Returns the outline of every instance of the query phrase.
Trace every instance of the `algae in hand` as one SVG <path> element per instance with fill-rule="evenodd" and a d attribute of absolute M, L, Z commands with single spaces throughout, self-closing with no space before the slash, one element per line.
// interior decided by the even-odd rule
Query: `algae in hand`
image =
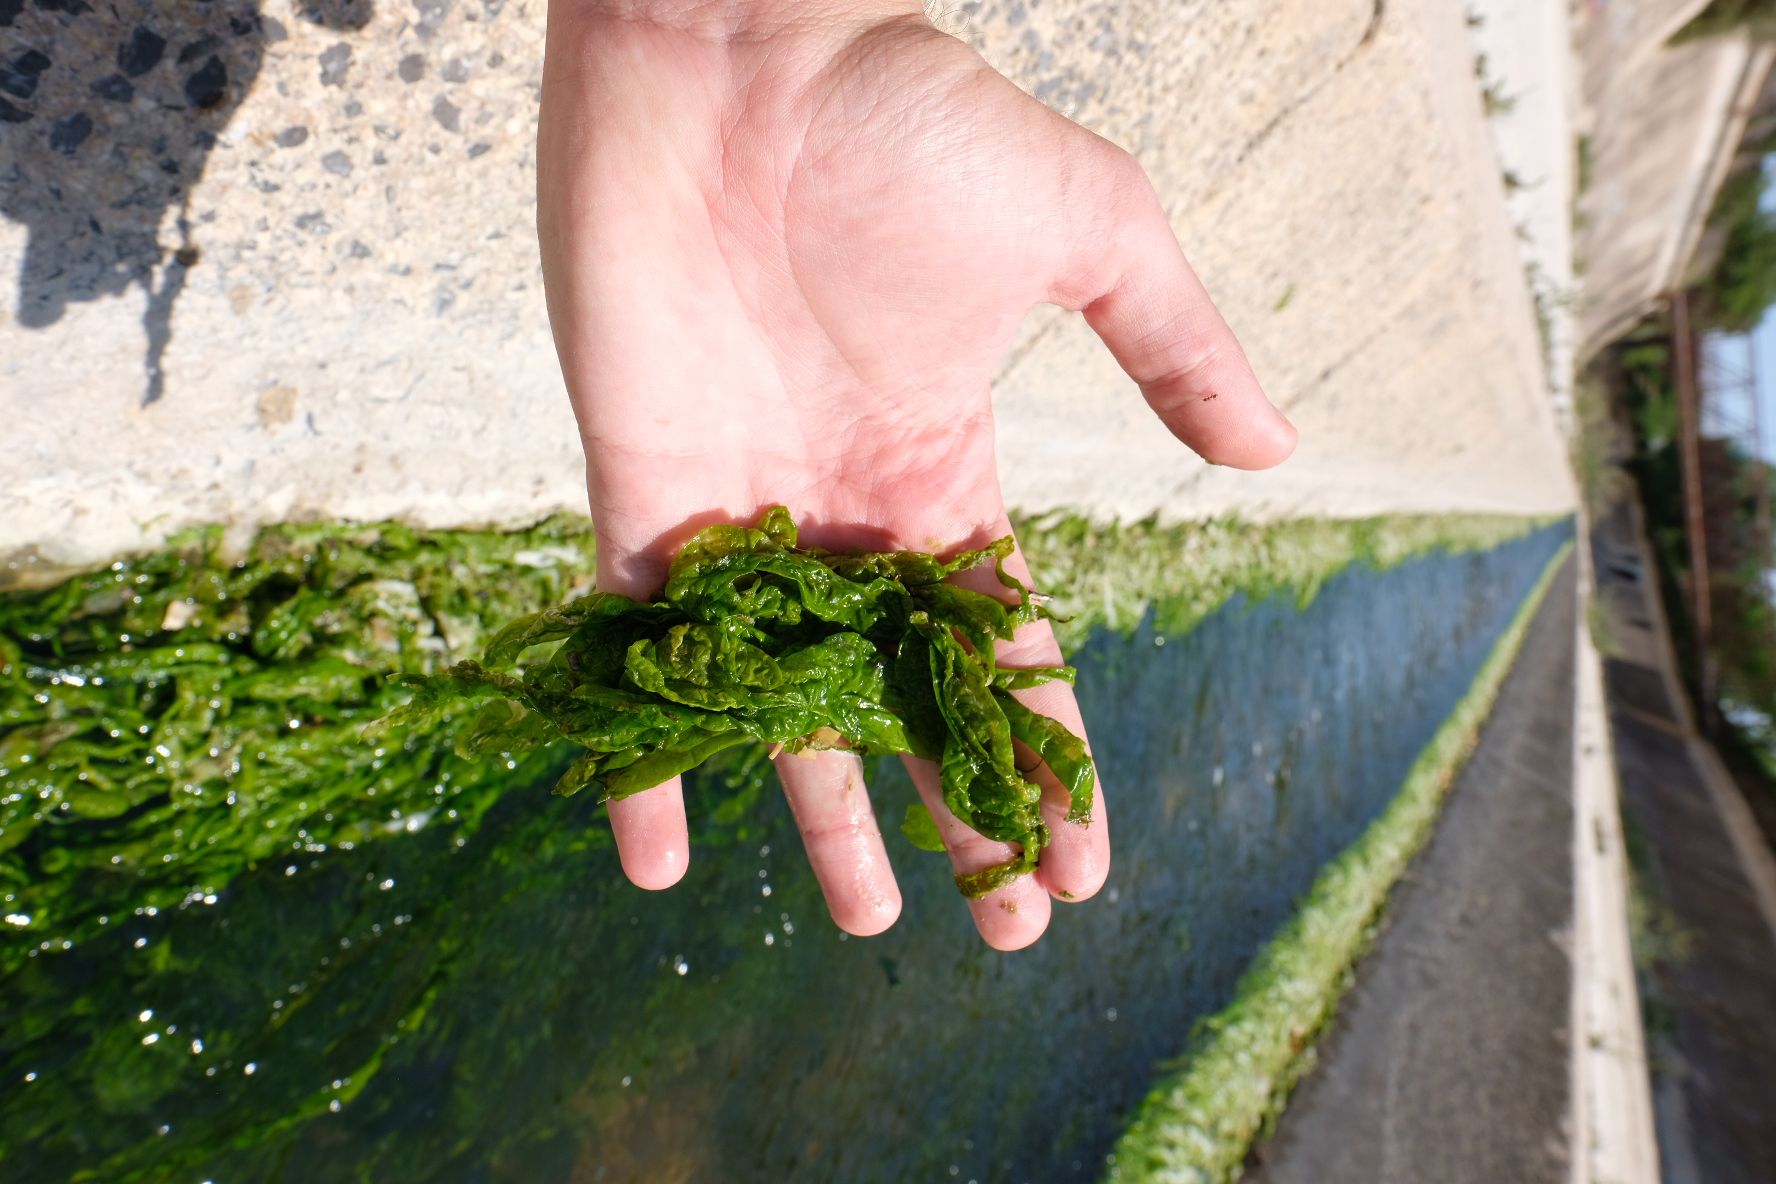
<path fill-rule="evenodd" d="M 1048 766 L 1070 795 L 1069 821 L 1088 821 L 1096 778 L 1082 739 L 1020 703 L 1011 691 L 1074 676 L 1070 667 L 1006 668 L 996 664 L 995 641 L 1011 639 L 1017 627 L 1046 615 L 1028 587 L 1005 571 L 1011 536 L 946 560 L 921 552 L 833 552 L 799 546 L 797 528 L 786 508 L 773 507 L 752 528 L 724 525 L 701 531 L 677 554 L 660 598 L 647 604 L 603 591 L 517 620 L 493 637 L 482 662 L 462 662 L 435 676 L 412 679 L 415 698 L 379 726 L 433 726 L 465 699 L 482 701 L 456 733 L 459 756 L 527 752 L 564 738 L 584 749 L 556 787 L 564 794 L 597 784 L 605 798 L 620 798 L 651 787 L 737 745 L 758 741 L 792 751 L 842 747 L 861 753 L 909 753 L 938 763 L 947 808 L 981 835 L 1020 847 L 1009 861 L 956 878 L 964 894 L 982 896 L 1034 868 L 1050 836 L 1040 811 L 1041 788 L 1019 772 L 1014 745 L 1023 744 Z M 1015 604 L 949 583 L 949 577 L 990 562 Z"/>

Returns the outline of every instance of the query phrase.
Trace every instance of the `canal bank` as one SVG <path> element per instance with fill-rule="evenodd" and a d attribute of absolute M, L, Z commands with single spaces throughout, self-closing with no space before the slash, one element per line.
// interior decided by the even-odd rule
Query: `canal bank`
<path fill-rule="evenodd" d="M 718 1163 L 724 1179 L 881 1179 L 955 1172 L 979 1180 L 1093 1179 L 1158 1071 L 1219 1010 L 1333 860 L 1385 812 L 1433 743 L 1449 757 L 1447 720 L 1473 686 L 1568 527 L 1559 523 L 1451 547 L 1431 529 L 1384 522 L 1306 527 L 1285 547 L 1268 527 L 1219 552 L 1183 528 L 1158 529 L 1143 545 L 1218 591 L 1153 600 L 1113 627 L 1095 623 L 1076 646 L 1081 694 L 1120 821 L 1116 870 L 1101 899 L 1061 913 L 1043 943 L 1009 958 L 980 948 L 940 861 L 894 842 L 907 912 L 883 938 L 847 941 L 828 926 L 781 801 L 753 767 L 715 768 L 690 787 L 697 852 L 687 884 L 658 896 L 626 887 L 595 803 L 547 797 L 551 769 L 464 770 L 423 746 L 375 753 L 343 795 L 329 781 L 376 684 L 339 667 L 385 640 L 416 660 L 474 632 L 437 591 L 408 600 L 364 533 L 286 543 L 284 567 L 236 590 L 249 624 L 210 611 L 168 612 L 213 582 L 199 569 L 124 568 L 60 599 L 62 627 L 9 632 L 19 710 L 52 709 L 7 779 L 31 775 L 65 743 L 100 771 L 123 738 L 83 732 L 111 714 L 88 695 L 135 696 L 164 790 L 115 815 L 54 810 L 4 853 L 10 909 L 32 918 L 8 968 L 1 1134 L 8 1159 L 39 1175 L 151 1181 L 175 1169 L 217 1179 L 325 1179 L 349 1167 L 387 1181 L 479 1172 L 497 1179 L 702 1179 Z M 581 562 L 566 540 L 528 539 L 482 561 L 489 588 L 518 589 L 500 570 L 568 573 Z M 1117 547 L 1089 533 L 1051 553 L 1084 574 L 1116 570 Z M 138 682 L 93 652 L 134 611 Z M 892 765 L 876 771 L 877 803 L 890 838 L 909 791 Z M 289 738 L 250 729 L 223 746 L 236 709 Z M 1211 555 L 1278 561 L 1216 572 Z M 438 578 L 464 579 L 447 554 Z M 239 759 L 205 765 L 209 746 Z"/>

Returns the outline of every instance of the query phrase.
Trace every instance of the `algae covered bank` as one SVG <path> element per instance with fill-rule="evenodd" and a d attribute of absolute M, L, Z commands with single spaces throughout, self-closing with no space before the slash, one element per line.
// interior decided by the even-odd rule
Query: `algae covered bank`
<path fill-rule="evenodd" d="M 1566 522 L 1449 518 L 1294 524 L 1100 527 L 1065 519 L 1021 524 L 1032 565 L 1056 591 L 1103 781 L 1117 800 L 1116 869 L 1096 901 L 1060 911 L 1042 943 L 1011 957 L 982 948 L 945 869 L 894 833 L 913 791 L 889 760 L 870 772 L 906 900 L 902 922 L 880 939 L 847 939 L 832 927 L 760 754 L 738 748 L 687 783 L 696 851 L 685 883 L 663 895 L 628 888 L 596 802 L 549 795 L 569 753 L 462 760 L 428 736 L 366 742 L 360 730 L 402 699 L 388 674 L 426 672 L 479 651 L 491 627 L 584 591 L 591 543 L 579 523 L 551 522 L 518 534 L 418 533 L 399 527 L 292 526 L 265 532 L 245 556 L 224 556 L 213 534 L 40 591 L 0 599 L 0 992 L 0 1162 L 22 1179 L 181 1180 L 1097 1179 L 1166 1063 L 1217 1013 L 1322 870 L 1388 808 L 1571 532 Z"/>

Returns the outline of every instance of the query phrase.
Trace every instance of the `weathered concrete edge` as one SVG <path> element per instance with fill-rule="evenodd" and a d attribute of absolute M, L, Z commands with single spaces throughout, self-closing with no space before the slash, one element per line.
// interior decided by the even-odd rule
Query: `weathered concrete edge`
<path fill-rule="evenodd" d="M 1203 1023 L 1192 1048 L 1159 1079 L 1114 1149 L 1107 1180 L 1229 1184 L 1237 1178 L 1249 1146 L 1283 1107 L 1292 1088 L 1314 1063 L 1313 1041 L 1330 1020 L 1351 980 L 1351 970 L 1372 942 L 1375 921 L 1393 887 L 1430 836 L 1447 791 L 1468 756 L 1552 582 L 1574 546 L 1568 542 L 1551 559 L 1486 658 L 1467 692 L 1419 755 L 1396 797 L 1364 833 L 1322 871 L 1296 914 L 1257 956 L 1226 1008 Z"/>
<path fill-rule="evenodd" d="M 1680 668 L 1667 607 L 1658 583 L 1649 584 L 1649 600 L 1662 657 L 1660 671 L 1668 702 L 1672 703 L 1694 765 L 1709 794 L 1711 802 L 1734 849 L 1765 922 L 1776 938 L 1776 859 L 1742 794 L 1724 767 L 1713 745 L 1702 736 L 1687 687 L 1677 672 Z M 1644 571 L 1657 571 L 1643 505 L 1635 497 L 1630 504 Z"/>
<path fill-rule="evenodd" d="M 1657 1184 L 1661 1177 L 1641 1008 L 1633 964 L 1628 923 L 1628 875 L 1612 737 L 1606 706 L 1601 660 L 1588 626 L 1588 613 L 1581 611 L 1576 618 L 1573 797 L 1574 936 L 1571 1016 L 1572 1184 Z M 1577 593 L 1582 610 L 1593 602 L 1595 586 L 1589 545 L 1579 545 Z M 1581 508 L 1577 538 L 1589 540 L 1590 522 Z"/>

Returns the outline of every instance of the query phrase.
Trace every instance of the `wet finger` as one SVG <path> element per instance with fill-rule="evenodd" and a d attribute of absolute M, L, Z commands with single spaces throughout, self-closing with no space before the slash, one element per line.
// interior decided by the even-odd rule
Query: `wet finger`
<path fill-rule="evenodd" d="M 854 754 L 835 750 L 780 755 L 773 761 L 803 839 L 804 846 L 835 923 L 845 932 L 858 936 L 872 936 L 888 929 L 898 917 L 903 903 L 863 779 L 861 760 Z"/>
<path fill-rule="evenodd" d="M 1095 895 L 1102 887 L 1110 870 L 1111 850 L 1106 804 L 1100 772 L 1095 766 L 1092 805 L 1089 815 L 1081 821 L 1068 821 L 1072 798 L 1057 777 L 1036 759 L 1035 754 L 1019 745 L 1020 769 L 1043 789 L 1041 809 L 1050 831 L 1050 845 L 1043 851 L 1036 875 L 1049 892 L 1063 900 L 1077 902 Z M 1018 700 L 1034 711 L 1056 720 L 1090 745 L 1072 686 L 1057 682 L 1013 693 Z M 1002 645 L 998 657 L 1005 666 L 1050 665 L 1062 660 L 1048 623 L 1039 622 L 1020 630 L 1016 641 Z"/>
<path fill-rule="evenodd" d="M 1044 933 L 1051 915 L 1051 901 L 1043 885 L 1033 876 L 1023 876 L 978 900 L 966 901 L 982 939 L 990 946 L 1001 951 L 1015 951 L 1033 943 Z M 1015 851 L 1011 845 L 987 839 L 958 819 L 943 803 L 940 775 L 935 763 L 907 756 L 904 761 L 913 782 L 937 826 L 957 875 L 972 873 L 1010 859 Z"/>
<path fill-rule="evenodd" d="M 674 777 L 661 785 L 609 803 L 608 809 L 622 867 L 627 877 L 637 886 L 651 890 L 669 889 L 682 878 L 688 866 L 688 832 L 680 778 Z"/>
<path fill-rule="evenodd" d="M 1063 900 L 1081 901 L 1097 893 L 1107 878 L 1111 860 L 1109 828 L 1101 776 L 1094 783 L 1092 811 L 1086 821 L 1068 822 L 1071 800 L 1061 781 L 1020 744 L 1020 769 L 1043 789 L 1042 812 L 1050 831 L 1050 845 L 1044 850 L 1036 876 L 1047 890 Z M 1065 660 L 1048 621 L 1036 621 L 1021 627 L 1012 641 L 997 644 L 996 660 L 1005 667 L 1055 666 Z M 1057 681 L 1013 694 L 1031 710 L 1052 718 L 1090 744 L 1072 686 Z M 1006 592 L 990 569 L 976 569 L 958 577 L 958 582 L 982 592 L 1003 596 Z M 1015 550 L 1006 562 L 1007 572 L 1033 587 L 1035 583 L 1021 551 Z"/>

